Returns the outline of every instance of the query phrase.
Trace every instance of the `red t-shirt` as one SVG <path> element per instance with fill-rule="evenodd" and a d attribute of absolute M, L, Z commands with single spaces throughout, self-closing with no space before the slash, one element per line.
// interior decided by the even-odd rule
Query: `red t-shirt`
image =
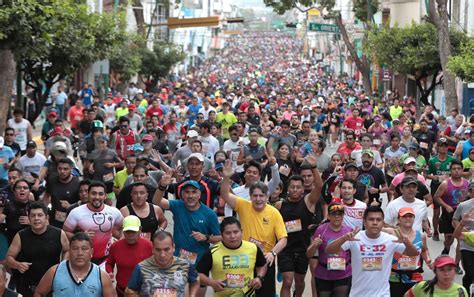
<path fill-rule="evenodd" d="M 68 117 L 70 121 L 71 125 L 71 129 L 72 128 L 76 129 L 78 127 L 78 123 L 84 119 L 84 115 L 83 113 L 84 107 L 78 108 L 75 106 L 74 106 L 70 108 L 68 112 Z"/>
<path fill-rule="evenodd" d="M 150 118 L 155 115 L 157 115 L 160 119 L 163 115 L 163 111 L 159 107 L 157 108 L 151 107 L 147 110 L 146 115 L 147 116 L 145 117 Z"/>
<path fill-rule="evenodd" d="M 350 158 L 352 151 L 362 149 L 362 146 L 357 142 L 355 142 L 353 147 L 351 148 L 348 147 L 345 141 L 344 143 L 341 143 L 337 150 L 337 152 L 341 154 L 343 158 Z"/>
<path fill-rule="evenodd" d="M 355 131 L 360 131 L 363 127 L 364 120 L 361 118 L 360 117 L 356 118 L 349 116 L 344 122 L 344 126 Z"/>
<path fill-rule="evenodd" d="M 117 272 L 116 276 L 117 286 L 120 290 L 125 290 L 127 284 L 136 265 L 142 261 L 152 256 L 152 243 L 149 239 L 139 238 L 135 244 L 131 245 L 126 242 L 125 239 L 119 240 L 112 244 L 106 263 L 106 270 L 109 273 L 114 271 L 115 264 L 117 267 Z"/>

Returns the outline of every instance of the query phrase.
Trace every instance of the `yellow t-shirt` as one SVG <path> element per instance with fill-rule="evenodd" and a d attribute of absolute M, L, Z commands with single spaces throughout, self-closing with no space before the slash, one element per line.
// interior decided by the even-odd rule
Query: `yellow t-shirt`
<path fill-rule="evenodd" d="M 264 252 L 270 252 L 278 240 L 288 236 L 287 233 L 284 221 L 279 211 L 271 205 L 266 205 L 264 209 L 259 212 L 254 209 L 251 202 L 237 196 L 235 210 L 239 215 L 243 230 L 243 239 L 254 243 L 261 247 Z"/>
<path fill-rule="evenodd" d="M 129 174 L 128 175 L 127 170 L 126 168 L 116 173 L 114 180 L 114 184 L 113 186 L 117 188 L 122 189 L 127 178 Z"/>
<path fill-rule="evenodd" d="M 221 241 L 211 248 L 212 260 L 212 266 L 211 273 L 213 279 L 224 281 L 226 284 L 226 289 L 221 292 L 215 292 L 213 296 L 232 296 L 234 293 L 237 296 L 244 296 L 249 290 L 248 285 L 254 277 L 254 270 L 257 257 L 257 251 L 258 247 L 254 244 L 247 241 L 242 241 L 242 245 L 236 249 L 228 249 Z"/>
<path fill-rule="evenodd" d="M 228 129 L 234 124 L 237 123 L 237 119 L 233 113 L 229 112 L 226 114 L 219 112 L 216 116 L 216 122 L 221 123 L 222 127 L 222 134 L 225 139 L 229 139 L 230 138 Z"/>
<path fill-rule="evenodd" d="M 120 117 L 128 115 L 129 111 L 128 112 L 128 108 L 123 108 L 122 107 L 118 108 L 115 112 L 117 121 L 119 118 L 120 120 Z"/>

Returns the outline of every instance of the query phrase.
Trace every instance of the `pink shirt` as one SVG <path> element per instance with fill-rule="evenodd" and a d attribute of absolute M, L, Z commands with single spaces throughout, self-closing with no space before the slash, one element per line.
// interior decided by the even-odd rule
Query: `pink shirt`
<path fill-rule="evenodd" d="M 398 174 L 397 174 L 392 181 L 392 185 L 395 187 L 397 187 L 403 179 L 405 177 L 405 173 L 403 172 Z M 426 184 L 426 180 L 425 179 L 422 175 L 418 174 L 417 177 L 418 181 L 423 182 L 421 183 Z"/>

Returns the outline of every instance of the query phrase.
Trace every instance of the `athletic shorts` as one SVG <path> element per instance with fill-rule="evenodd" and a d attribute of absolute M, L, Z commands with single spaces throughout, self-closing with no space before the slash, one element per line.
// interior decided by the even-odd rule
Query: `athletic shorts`
<path fill-rule="evenodd" d="M 278 268 L 280 273 L 287 272 L 294 272 L 300 274 L 306 274 L 308 267 L 309 261 L 305 253 L 301 253 L 293 252 L 295 253 L 287 252 L 283 252 L 278 255 Z"/>
<path fill-rule="evenodd" d="M 452 225 L 452 221 L 455 210 L 451 213 L 449 213 L 443 208 L 439 223 L 439 232 L 443 234 L 451 234 L 454 232 L 454 228 Z"/>
<path fill-rule="evenodd" d="M 351 287 L 351 282 L 352 278 L 350 275 L 349 277 L 337 280 L 329 280 L 317 278 L 315 278 L 315 280 L 317 291 L 327 292 L 331 292 L 337 287 L 346 286 Z"/>

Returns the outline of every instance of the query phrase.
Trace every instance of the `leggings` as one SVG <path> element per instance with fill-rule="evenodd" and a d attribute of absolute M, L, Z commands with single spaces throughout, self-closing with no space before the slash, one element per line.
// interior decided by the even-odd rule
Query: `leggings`
<path fill-rule="evenodd" d="M 462 280 L 463 285 L 469 293 L 470 285 L 474 283 L 474 251 L 465 250 L 461 250 L 461 259 L 465 273 Z"/>

